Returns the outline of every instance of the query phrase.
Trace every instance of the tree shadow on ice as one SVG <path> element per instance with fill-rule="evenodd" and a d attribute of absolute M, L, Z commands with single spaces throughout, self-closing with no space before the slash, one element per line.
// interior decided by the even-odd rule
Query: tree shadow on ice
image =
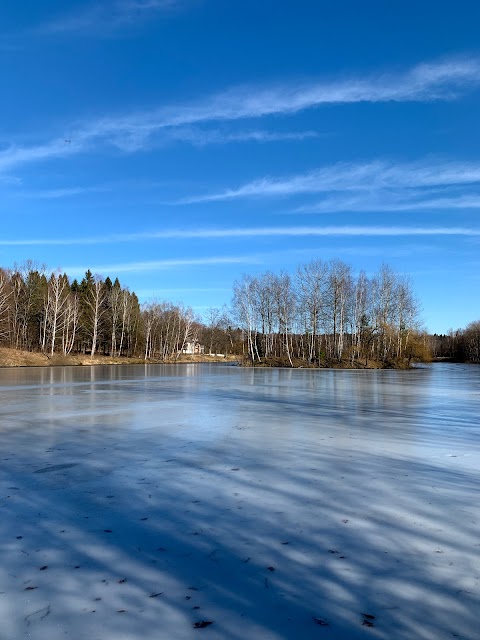
<path fill-rule="evenodd" d="M 212 638 L 376 638 L 421 639 L 457 637 L 472 640 L 476 636 L 479 587 L 478 475 L 472 471 L 449 468 L 411 458 L 357 450 L 350 440 L 312 447 L 310 440 L 288 439 L 288 445 L 251 439 L 251 433 L 232 428 L 224 440 L 196 445 L 170 435 L 160 441 L 151 434 L 131 434 L 125 442 L 101 433 L 69 435 L 46 465 L 44 453 L 22 433 L 10 439 L 3 466 L 0 531 L 2 558 L 0 609 L 5 620 L 4 637 L 21 638 L 28 632 L 33 639 L 78 638 L 196 638 L 200 633 Z M 194 622 L 214 621 L 206 630 L 194 629 Z"/>

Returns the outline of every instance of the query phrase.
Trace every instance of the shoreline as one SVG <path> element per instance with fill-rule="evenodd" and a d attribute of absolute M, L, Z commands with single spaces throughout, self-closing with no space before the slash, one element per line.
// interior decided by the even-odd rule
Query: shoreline
<path fill-rule="evenodd" d="M 43 367 L 70 366 L 125 365 L 144 364 L 182 364 L 195 363 L 226 362 L 230 363 L 239 361 L 238 356 L 225 356 L 200 354 L 196 355 L 184 354 L 175 359 L 165 360 L 154 359 L 146 360 L 142 358 L 119 356 L 96 355 L 92 358 L 88 355 L 67 355 L 55 354 L 51 356 L 37 352 L 31 352 L 3 347 L 0 350 L 0 368 Z"/>
<path fill-rule="evenodd" d="M 161 364 L 218 363 L 222 362 L 231 364 L 235 363 L 242 367 L 251 368 L 326 369 L 349 370 L 412 370 L 420 362 L 414 359 L 410 364 L 406 362 L 400 363 L 391 362 L 385 363 L 373 360 L 361 361 L 324 362 L 314 365 L 299 360 L 294 361 L 293 367 L 283 359 L 273 359 L 267 362 L 263 361 L 253 364 L 240 355 L 198 354 L 182 354 L 176 358 L 164 360 L 156 359 L 147 360 L 138 357 L 112 356 L 97 354 L 92 358 L 87 354 L 72 354 L 68 355 L 56 354 L 51 356 L 38 352 L 32 352 L 6 347 L 0 347 L 0 368 L 39 367 L 116 365 Z M 438 362 L 456 362 L 451 358 L 432 358 L 427 364 Z"/>

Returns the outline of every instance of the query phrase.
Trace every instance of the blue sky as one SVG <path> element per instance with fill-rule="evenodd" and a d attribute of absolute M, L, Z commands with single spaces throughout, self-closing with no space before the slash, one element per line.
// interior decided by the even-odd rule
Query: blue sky
<path fill-rule="evenodd" d="M 81 278 L 86 269 L 119 280 L 144 299 L 182 301 L 199 313 L 231 301 L 232 283 L 244 273 L 289 270 L 314 258 L 338 258 L 372 275 L 384 261 L 400 273 L 409 274 L 423 306 L 424 323 L 431 332 L 444 332 L 480 318 L 480 47 L 478 37 L 480 5 L 473 1 L 310 1 L 146 0 L 64 1 L 4 0 L 0 8 L 0 266 L 9 267 L 28 259 Z"/>

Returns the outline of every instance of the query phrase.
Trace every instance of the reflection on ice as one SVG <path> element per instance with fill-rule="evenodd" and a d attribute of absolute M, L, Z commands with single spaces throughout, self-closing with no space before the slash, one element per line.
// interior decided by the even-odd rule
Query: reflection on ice
<path fill-rule="evenodd" d="M 254 639 L 328 638 L 436 639 L 477 637 L 480 574 L 478 526 L 480 367 L 438 365 L 413 371 L 257 370 L 215 365 L 0 369 L 1 436 L 0 499 L 0 611 L 4 638 L 75 639 L 197 638 L 202 632 L 212 638 Z M 201 620 L 214 621 L 203 632 L 193 628 Z"/>

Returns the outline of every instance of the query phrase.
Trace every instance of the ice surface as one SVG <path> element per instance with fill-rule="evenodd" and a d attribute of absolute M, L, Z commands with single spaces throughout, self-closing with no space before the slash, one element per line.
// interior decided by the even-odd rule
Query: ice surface
<path fill-rule="evenodd" d="M 199 638 L 272 640 L 308 638 L 409 640 L 478 639 L 480 606 L 480 367 L 438 364 L 412 371 L 253 370 L 219 365 L 92 367 L 0 370 L 0 549 L 0 639 L 146 640 Z M 214 622 L 204 628 L 194 628 L 194 622 Z"/>

